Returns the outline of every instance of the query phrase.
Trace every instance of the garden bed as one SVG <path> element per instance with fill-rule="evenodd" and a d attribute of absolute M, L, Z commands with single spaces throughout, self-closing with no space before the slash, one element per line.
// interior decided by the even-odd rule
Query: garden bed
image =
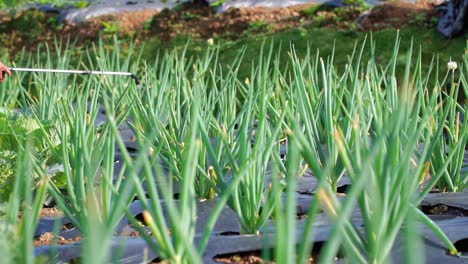
<path fill-rule="evenodd" d="M 199 56 L 191 57 L 186 48 L 163 52 L 153 61 L 145 60 L 127 43 L 103 39 L 87 51 L 56 47 L 57 54 L 41 53 L 20 59 L 21 66 L 69 69 L 74 62 L 91 70 L 136 73 L 140 76 L 140 84 L 125 76 L 77 75 L 15 72 L 0 86 L 1 200 L 0 230 L 3 234 L 0 244 L 5 262 L 27 263 L 34 261 L 101 263 L 115 262 L 130 263 L 201 263 L 265 261 L 281 263 L 382 263 L 391 261 L 413 263 L 463 263 L 467 238 L 468 156 L 465 149 L 468 136 L 467 104 L 468 46 L 452 56 L 443 56 L 426 64 L 411 41 L 408 49 L 401 49 L 401 37 L 394 32 L 391 48 L 381 51 L 392 55 L 386 61 L 371 39 L 358 43 L 347 56 L 337 57 L 342 50 L 317 51 L 310 45 L 298 52 L 293 44 L 280 53 L 274 44 L 265 43 L 257 50 L 242 49 L 230 62 L 222 58 L 221 46 L 203 40 L 204 49 Z M 188 30 L 220 17 L 206 13 L 180 13 L 176 10 L 157 14 L 153 19 L 169 30 L 168 16 Z M 234 19 L 245 17 L 248 23 L 271 19 L 267 11 L 258 21 L 250 11 L 232 10 L 224 14 Z M 284 13 L 309 19 L 307 14 L 289 9 L 271 17 L 272 23 L 278 23 Z M 295 18 L 290 21 L 294 26 L 303 21 Z"/>

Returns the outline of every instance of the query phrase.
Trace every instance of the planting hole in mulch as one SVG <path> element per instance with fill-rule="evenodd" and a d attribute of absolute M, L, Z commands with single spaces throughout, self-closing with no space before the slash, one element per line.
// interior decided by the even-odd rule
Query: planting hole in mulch
<path fill-rule="evenodd" d="M 296 219 L 298 220 L 307 218 L 308 212 L 307 210 L 303 210 L 305 209 L 301 206 L 298 206 L 297 208 L 296 215 Z M 319 209 L 317 213 L 322 213 L 323 211 Z"/>
<path fill-rule="evenodd" d="M 136 214 L 135 219 L 143 226 L 147 226 L 147 224 L 145 220 L 144 221 L 143 213 L 141 213 L 137 215 Z"/>
<path fill-rule="evenodd" d="M 242 264 L 261 263 L 259 264 L 268 263 L 275 263 L 274 260 L 266 260 L 262 258 L 262 250 L 253 250 L 246 252 L 239 252 L 224 254 L 217 255 L 213 257 L 213 260 L 219 263 L 238 263 Z M 319 242 L 315 242 L 310 256 L 305 263 L 312 264 L 317 263 L 319 256 L 320 251 L 323 246 L 325 242 L 321 241 Z M 268 253 L 270 257 L 274 257 L 274 249 L 270 249 Z M 341 254 L 338 256 L 342 256 Z"/>
<path fill-rule="evenodd" d="M 459 240 L 454 243 L 455 248 L 457 249 L 460 254 L 461 252 L 461 256 L 466 257 L 468 257 L 468 238 L 463 239 Z"/>
<path fill-rule="evenodd" d="M 153 259 L 150 263 L 153 264 L 165 263 L 163 259 L 162 261 L 162 259 L 158 257 L 158 258 Z"/>
<path fill-rule="evenodd" d="M 148 227 L 148 222 L 147 224 L 143 216 L 143 213 L 141 213 L 137 215 L 136 214 L 135 218 L 142 227 Z M 170 230 L 169 228 L 167 232 L 170 236 L 172 231 L 171 228 Z M 135 231 L 137 233 L 133 233 L 133 235 L 137 236 L 141 235 L 139 233 Z M 152 233 L 149 231 L 146 233 L 151 236 L 152 236 Z M 130 227 L 134 228 L 133 224 L 130 224 Z M 131 234 L 130 236 L 132 236 Z"/>
<path fill-rule="evenodd" d="M 65 263 L 72 264 L 82 264 L 83 262 L 81 258 L 74 258 L 69 260 Z"/>
<path fill-rule="evenodd" d="M 285 160 L 286 156 L 286 154 L 280 154 L 280 156 L 281 160 Z"/>
<path fill-rule="evenodd" d="M 215 235 L 219 236 L 236 236 L 240 235 L 240 233 L 235 231 L 223 231 L 225 232 L 221 232 Z"/>
<path fill-rule="evenodd" d="M 457 216 L 468 216 L 468 210 L 462 208 L 450 206 L 443 204 L 436 204 L 438 205 L 431 206 L 425 205 L 421 205 L 421 211 L 427 215 L 436 215 Z"/>
<path fill-rule="evenodd" d="M 351 189 L 351 185 L 349 184 L 344 184 L 344 185 L 337 187 L 337 193 L 345 194 Z"/>
<path fill-rule="evenodd" d="M 134 230 L 130 230 L 126 231 L 123 231 L 123 232 L 119 234 L 119 236 L 128 237 L 140 237 L 141 235 L 138 231 Z"/>
<path fill-rule="evenodd" d="M 180 198 L 180 193 L 174 193 L 173 196 L 174 201 L 175 200 L 179 200 Z"/>
<path fill-rule="evenodd" d="M 247 263 L 266 263 L 266 261 L 261 257 L 262 253 L 262 252 L 258 250 L 256 251 L 237 253 L 225 254 L 219 255 L 214 257 L 214 260 L 219 263 L 242 263 L 240 264 Z M 273 263 L 275 262 L 269 261 L 267 262 L 269 263 Z"/>
<path fill-rule="evenodd" d="M 76 227 L 71 223 L 65 223 L 67 224 L 63 224 L 61 227 L 61 230 L 64 231 L 66 231 L 74 229 Z"/>
<path fill-rule="evenodd" d="M 298 220 L 303 219 L 307 217 L 308 211 L 304 210 L 301 206 L 297 206 L 296 211 L 296 219 Z M 270 215 L 269 219 L 274 220 L 274 214 Z M 261 207 L 259 211 L 259 215 L 261 215 L 263 207 Z M 319 209 L 318 213 L 322 213 L 324 211 L 320 210 Z"/>
<path fill-rule="evenodd" d="M 132 201 L 133 202 L 141 200 L 139 199 L 141 198 L 137 195 L 135 195 Z M 149 195 L 150 194 L 145 193 L 146 200 L 147 198 L 148 200 L 151 199 Z"/>
<path fill-rule="evenodd" d="M 148 263 L 153 264 L 165 264 L 170 263 L 169 261 L 162 259 L 158 257 L 154 259 L 150 262 Z"/>

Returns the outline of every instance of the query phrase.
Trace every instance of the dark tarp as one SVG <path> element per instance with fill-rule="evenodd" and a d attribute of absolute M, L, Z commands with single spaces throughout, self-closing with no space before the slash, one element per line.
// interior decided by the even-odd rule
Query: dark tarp
<path fill-rule="evenodd" d="M 468 19 L 468 0 L 451 0 L 438 7 L 441 12 L 441 16 L 439 22 L 437 26 L 437 30 L 443 35 L 448 38 L 451 38 L 458 35 L 463 33 L 463 32 L 468 25 L 467 17 Z"/>

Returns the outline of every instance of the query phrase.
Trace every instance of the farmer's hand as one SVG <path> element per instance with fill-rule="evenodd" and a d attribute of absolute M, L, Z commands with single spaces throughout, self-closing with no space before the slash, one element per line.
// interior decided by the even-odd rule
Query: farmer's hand
<path fill-rule="evenodd" d="M 7 75 L 11 76 L 11 73 L 9 69 L 1 62 L 0 63 L 0 82 L 4 80 L 5 74 L 9 74 Z"/>

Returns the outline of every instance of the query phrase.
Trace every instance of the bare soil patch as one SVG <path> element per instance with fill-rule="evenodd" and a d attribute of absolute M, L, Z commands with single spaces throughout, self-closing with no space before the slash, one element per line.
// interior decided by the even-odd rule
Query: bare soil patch
<path fill-rule="evenodd" d="M 201 38 L 220 37 L 237 38 L 250 29 L 251 33 L 270 32 L 292 28 L 307 23 L 307 16 L 300 11 L 311 5 L 298 5 L 286 8 L 261 8 L 257 7 L 249 8 L 232 8 L 221 14 L 215 14 L 210 7 L 193 4 L 187 4 L 182 8 L 174 10 L 164 10 L 160 13 L 154 16 L 151 26 L 151 34 L 156 35 L 165 40 L 173 38 L 178 34 L 183 34 Z"/>
<path fill-rule="evenodd" d="M 363 15 L 358 21 L 361 30 L 368 31 L 376 31 L 388 28 L 393 28 L 398 29 L 407 26 L 432 26 L 438 19 L 438 13 L 434 6 L 426 2 L 416 3 L 393 2 L 389 3 L 386 3 L 382 5 L 374 7 L 367 15 Z"/>
<path fill-rule="evenodd" d="M 246 252 L 229 254 L 217 256 L 213 260 L 219 263 L 228 263 L 249 264 L 272 264 L 276 263 L 275 261 L 267 260 L 264 259 L 260 256 L 262 256 L 261 251 L 254 251 L 250 252 Z M 318 259 L 318 255 L 317 253 L 314 257 L 310 257 L 305 263 L 309 264 L 313 264 L 316 263 L 315 259 Z"/>
<path fill-rule="evenodd" d="M 40 218 L 51 217 L 62 217 L 64 215 L 62 211 L 60 211 L 56 208 L 43 208 L 40 213 Z"/>
<path fill-rule="evenodd" d="M 36 246 L 42 246 L 51 245 L 55 240 L 58 245 L 62 245 L 71 244 L 77 242 L 81 240 L 81 237 L 71 238 L 67 239 L 61 236 L 56 237 L 52 232 L 48 232 L 44 233 L 39 237 L 34 240 L 33 245 Z"/>

